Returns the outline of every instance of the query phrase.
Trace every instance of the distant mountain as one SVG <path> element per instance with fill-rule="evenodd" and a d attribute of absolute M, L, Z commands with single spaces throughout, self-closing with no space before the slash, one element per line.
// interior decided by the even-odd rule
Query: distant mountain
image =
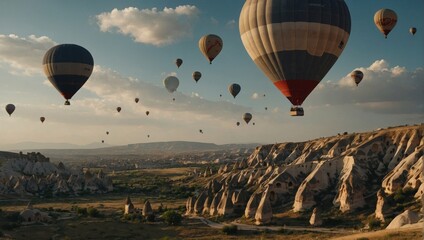
<path fill-rule="evenodd" d="M 51 146 L 47 144 L 41 144 L 39 148 L 25 147 L 12 149 L 15 151 L 32 152 L 40 152 L 47 156 L 74 155 L 83 156 L 104 155 L 129 155 L 158 154 L 166 154 L 213 151 L 253 149 L 260 144 L 255 143 L 249 144 L 229 144 L 219 145 L 212 143 L 193 142 L 185 141 L 173 141 L 169 142 L 163 142 L 143 143 L 131 144 L 120 146 L 110 146 L 103 144 L 93 144 L 82 146 L 67 144 L 57 144 L 55 148 L 43 148 L 43 146 Z M 22 144 L 22 146 L 36 146 L 35 142 L 33 145 L 29 145 Z M 58 147 L 63 146 L 63 149 Z"/>
<path fill-rule="evenodd" d="M 108 147 L 112 145 L 110 145 L 99 143 L 93 143 L 85 145 L 79 145 L 67 143 L 51 143 L 29 142 L 20 142 L 20 143 L 0 145 L 0 150 L 9 151 L 25 151 L 35 149 L 89 149 L 105 147 Z"/>

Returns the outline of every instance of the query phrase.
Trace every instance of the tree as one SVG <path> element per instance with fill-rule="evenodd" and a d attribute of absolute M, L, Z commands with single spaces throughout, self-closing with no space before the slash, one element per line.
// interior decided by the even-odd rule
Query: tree
<path fill-rule="evenodd" d="M 180 225 L 182 220 L 182 215 L 177 212 L 173 210 L 168 210 L 163 214 L 163 218 L 166 223 L 170 225 Z"/>

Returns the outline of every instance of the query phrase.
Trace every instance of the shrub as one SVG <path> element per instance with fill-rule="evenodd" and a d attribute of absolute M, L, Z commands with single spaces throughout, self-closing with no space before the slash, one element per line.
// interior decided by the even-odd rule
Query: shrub
<path fill-rule="evenodd" d="M 177 212 L 173 210 L 168 210 L 162 216 L 165 222 L 170 225 L 180 225 L 182 220 L 182 215 Z"/>
<path fill-rule="evenodd" d="M 381 221 L 373 217 L 370 217 L 368 220 L 368 224 L 370 229 L 373 230 L 381 227 Z"/>
<path fill-rule="evenodd" d="M 98 217 L 100 216 L 100 212 L 95 208 L 91 207 L 87 209 L 88 216 L 93 217 Z"/>
<path fill-rule="evenodd" d="M 230 235 L 235 235 L 237 233 L 238 229 L 239 228 L 235 225 L 227 225 L 223 227 L 222 230 L 225 234 Z"/>
<path fill-rule="evenodd" d="M 148 222 L 154 222 L 155 220 L 155 215 L 153 214 L 151 214 L 147 216 L 146 219 Z"/>

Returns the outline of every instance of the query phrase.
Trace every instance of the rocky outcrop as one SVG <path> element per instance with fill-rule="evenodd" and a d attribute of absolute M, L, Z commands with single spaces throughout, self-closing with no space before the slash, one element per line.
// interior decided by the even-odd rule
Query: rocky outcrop
<path fill-rule="evenodd" d="M 57 166 L 49 161 L 50 160 L 39 153 L 29 153 L 25 155 L 21 153 L 18 158 L 13 158 L 9 159 L 0 167 L 0 194 L 14 194 L 30 196 L 61 195 L 78 195 L 84 193 L 104 193 L 113 191 L 112 179 L 104 174 L 101 170 L 94 176 L 88 169 L 86 172 L 73 172 L 67 169 L 61 161 Z"/>
<path fill-rule="evenodd" d="M 322 219 L 321 219 L 317 208 L 314 208 L 312 212 L 312 214 L 310 218 L 309 222 L 311 226 L 321 226 L 323 222 Z"/>
<path fill-rule="evenodd" d="M 377 202 L 375 213 L 376 218 L 384 221 L 389 210 L 394 208 L 393 196 L 395 192 L 402 190 L 417 200 L 423 198 L 424 190 L 423 170 L 424 152 L 424 125 L 395 127 L 362 133 L 345 133 L 330 137 L 321 138 L 309 141 L 296 143 L 292 142 L 258 146 L 248 158 L 221 165 L 218 172 L 208 177 L 209 180 L 204 189 L 207 193 L 201 213 L 213 215 L 229 215 L 244 216 L 248 219 L 254 219 L 259 224 L 265 224 L 272 220 L 273 214 L 285 211 L 291 206 L 294 212 L 309 211 L 315 208 L 328 210 L 337 209 L 343 213 L 354 212 L 362 208 L 367 207 L 369 202 Z M 315 224 L 319 224 L 321 220 L 317 214 L 312 214 L 311 221 Z"/>
<path fill-rule="evenodd" d="M 399 228 L 403 226 L 408 224 L 412 224 L 417 223 L 420 219 L 419 214 L 416 212 L 408 210 L 406 210 L 401 214 L 395 217 L 386 228 L 387 229 L 394 229 Z"/>

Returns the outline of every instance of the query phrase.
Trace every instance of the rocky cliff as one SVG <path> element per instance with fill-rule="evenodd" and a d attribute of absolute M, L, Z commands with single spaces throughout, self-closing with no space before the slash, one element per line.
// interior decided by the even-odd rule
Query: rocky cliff
<path fill-rule="evenodd" d="M 77 195 L 83 193 L 105 193 L 113 190 L 112 180 L 101 171 L 96 174 L 92 174 L 89 170 L 76 172 L 69 171 L 61 161 L 58 165 L 49 162 L 51 161 L 40 153 L 31 152 L 26 154 L 21 153 L 17 154 L 2 155 L 4 163 L 0 166 L 0 194 L 5 194 L 25 196 L 40 196 L 69 195 Z"/>
<path fill-rule="evenodd" d="M 210 180 L 200 196 L 190 200 L 195 203 L 198 198 L 205 199 L 213 199 L 208 211 L 203 211 L 201 204 L 187 210 L 187 214 L 235 215 L 253 219 L 259 224 L 269 223 L 274 214 L 281 210 L 283 206 L 292 206 L 291 210 L 295 212 L 310 211 L 315 208 L 337 209 L 342 213 L 349 213 L 365 207 L 375 209 L 375 216 L 383 221 L 392 201 L 386 200 L 396 193 L 411 192 L 418 205 L 424 191 L 423 170 L 424 133 L 424 125 L 395 127 L 363 133 L 341 134 L 331 137 L 326 137 L 304 142 L 295 142 L 258 146 L 248 158 L 230 165 L 221 166 L 218 172 L 209 176 Z M 248 196 L 242 200 L 232 197 L 232 193 L 243 192 Z M 234 211 L 235 204 L 244 211 Z M 372 207 L 368 204 L 373 202 L 377 202 Z"/>

